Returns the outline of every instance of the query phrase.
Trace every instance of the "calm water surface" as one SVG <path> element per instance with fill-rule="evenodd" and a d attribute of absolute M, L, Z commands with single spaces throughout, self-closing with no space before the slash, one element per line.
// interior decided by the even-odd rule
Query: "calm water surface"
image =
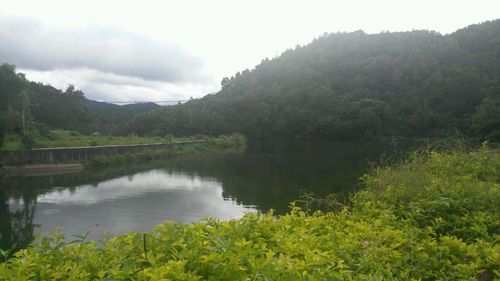
<path fill-rule="evenodd" d="M 251 143 L 245 153 L 216 154 L 180 157 L 163 161 L 65 175 L 11 177 L 0 179 L 0 248 L 11 248 L 15 242 L 18 248 L 31 242 L 36 232 L 44 234 L 59 227 L 68 237 L 90 231 L 90 239 L 102 239 L 104 229 L 113 235 L 131 231 L 145 231 L 167 220 L 188 223 L 209 216 L 225 220 L 241 217 L 245 212 L 274 210 L 278 213 L 287 212 L 289 202 L 296 199 L 306 190 L 321 195 L 332 193 L 349 194 L 359 185 L 359 178 L 370 166 L 370 162 L 376 162 L 382 157 L 400 158 L 402 153 L 408 149 L 408 144 L 368 142 L 358 143 L 336 142 L 268 142 L 264 143 Z"/>

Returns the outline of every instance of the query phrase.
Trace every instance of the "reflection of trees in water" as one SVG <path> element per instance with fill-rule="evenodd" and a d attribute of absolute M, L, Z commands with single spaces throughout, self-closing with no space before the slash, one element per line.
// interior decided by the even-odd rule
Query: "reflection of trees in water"
<path fill-rule="evenodd" d="M 290 144 L 276 143 L 270 142 L 259 146 L 255 145 L 246 153 L 195 155 L 167 159 L 163 161 L 157 161 L 108 169 L 88 170 L 81 173 L 31 177 L 4 178 L 0 180 L 0 248 L 9 248 L 17 242 L 16 248 L 22 248 L 32 241 L 34 230 L 33 220 L 38 196 L 56 189 L 68 189 L 73 192 L 78 186 L 90 184 L 96 186 L 101 182 L 120 177 L 154 169 L 160 169 L 167 173 L 183 173 L 188 175 L 213 178 L 223 185 L 223 196 L 245 205 L 254 205 L 259 209 L 265 211 L 272 208 L 279 213 L 287 212 L 289 202 L 298 199 L 302 191 L 306 189 L 321 196 L 331 193 L 348 192 L 352 190 L 362 172 L 369 166 L 367 160 L 377 160 L 384 151 L 388 151 L 391 156 L 391 150 L 385 150 L 388 144 L 366 143 L 304 143 L 298 142 Z M 20 200 L 18 204 L 8 205 L 12 199 Z M 13 209 L 14 205 L 19 208 Z"/>
<path fill-rule="evenodd" d="M 345 161 L 337 161 L 330 159 L 324 161 L 312 156 L 306 157 L 258 155 L 216 155 L 208 156 L 202 155 L 173 160 L 160 167 L 167 172 L 181 171 L 188 174 L 192 173 L 202 177 L 211 177 L 222 183 L 223 189 L 223 197 L 230 198 L 240 204 L 256 206 L 260 211 L 267 211 L 272 208 L 278 213 L 284 213 L 288 211 L 290 202 L 298 199 L 302 191 L 308 191 L 323 196 L 333 192 L 339 193 L 352 191 L 357 183 L 359 177 L 367 165 L 363 158 L 352 164 L 346 165 Z"/>
<path fill-rule="evenodd" d="M 37 198 L 41 195 L 56 189 L 68 189 L 73 192 L 78 186 L 88 184 L 96 186 L 100 182 L 135 173 L 149 170 L 159 166 L 157 162 L 143 163 L 145 164 L 131 165 L 109 169 L 91 170 L 87 170 L 81 173 L 37 176 L 16 177 L 0 178 L 0 249 L 8 250 L 9 249 L 17 250 L 25 247 L 33 241 L 36 225 L 33 224 L 37 202 Z"/>
<path fill-rule="evenodd" d="M 0 249 L 10 249 L 17 250 L 25 247 L 34 240 L 34 226 L 33 222 L 37 201 L 37 194 L 26 189 L 20 197 L 12 197 L 7 190 L 0 190 Z M 15 207 L 9 204 L 12 199 L 16 202 Z"/>
<path fill-rule="evenodd" d="M 312 192 L 321 197 L 333 193 L 346 197 L 358 188 L 360 183 L 359 178 L 370 166 L 369 161 L 378 161 L 384 152 L 388 156 L 395 156 L 397 152 L 405 151 L 410 148 L 411 143 L 402 143 L 397 147 L 385 142 L 297 142 L 276 141 L 252 143 L 245 154 L 236 154 L 197 155 L 173 159 L 159 167 L 168 172 L 181 171 L 185 173 L 192 173 L 202 177 L 212 177 L 223 184 L 223 196 L 244 205 L 255 205 L 259 210 L 266 211 L 273 208 L 277 213 L 284 213 L 288 211 L 290 202 L 298 199 L 303 191 Z"/>

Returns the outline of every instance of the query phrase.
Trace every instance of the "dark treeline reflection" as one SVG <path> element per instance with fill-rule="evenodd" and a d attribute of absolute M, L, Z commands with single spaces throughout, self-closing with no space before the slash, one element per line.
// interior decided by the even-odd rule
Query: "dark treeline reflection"
<path fill-rule="evenodd" d="M 34 228 L 35 226 L 33 222 L 36 208 L 37 193 L 28 189 L 20 190 L 9 190 L 1 188 L 0 191 L 0 249 L 12 249 L 12 251 L 23 248 L 34 240 Z M 3 257 L 0 257 L 0 262 Z"/>
<path fill-rule="evenodd" d="M 201 155 L 176 159 L 165 164 L 162 168 L 172 171 L 181 170 L 216 178 L 223 183 L 224 196 L 232 198 L 245 205 L 255 205 L 259 210 L 266 211 L 273 208 L 278 214 L 288 211 L 289 203 L 299 198 L 300 194 L 306 191 L 322 196 L 332 193 L 340 193 L 346 195 L 354 190 L 359 185 L 359 178 L 374 161 L 378 161 L 384 152 L 393 157 L 409 145 L 392 145 L 381 142 L 261 142 L 251 145 L 245 154 Z"/>
<path fill-rule="evenodd" d="M 23 247 L 32 241 L 35 233 L 41 229 L 48 232 L 47 225 L 58 227 L 57 223 L 68 223 L 79 225 L 79 220 L 98 221 L 107 208 L 128 208 L 131 213 L 145 217 L 144 206 L 133 205 L 141 200 L 161 216 L 168 210 L 170 216 L 162 219 L 172 219 L 186 222 L 192 220 L 174 216 L 176 212 L 191 213 L 189 218 L 206 215 L 207 206 L 203 200 L 218 200 L 213 195 L 221 189 L 223 199 L 241 206 L 251 206 L 263 211 L 273 209 L 278 213 L 285 213 L 291 201 L 298 199 L 302 192 L 309 191 L 321 196 L 331 193 L 349 194 L 359 185 L 359 177 L 384 154 L 394 158 L 399 158 L 409 145 L 378 142 L 273 142 L 252 142 L 245 153 L 210 154 L 179 157 L 162 161 L 98 170 L 88 170 L 80 173 L 29 177 L 9 177 L 0 179 L 0 248 Z M 77 198 L 65 203 L 67 196 L 86 196 L 91 188 L 92 196 L 109 196 L 110 183 L 117 190 L 130 188 L 147 191 L 127 196 L 138 196 L 128 207 L 111 202 L 105 202 L 100 205 L 86 202 L 77 211 L 74 206 L 75 202 L 85 200 Z M 175 175 L 181 175 L 184 181 L 198 181 L 201 186 L 206 185 L 213 189 L 194 189 L 192 193 L 181 195 L 176 191 L 184 188 L 176 183 L 175 190 L 169 189 L 169 195 L 163 199 L 158 193 L 149 200 L 145 194 L 151 191 L 151 185 L 170 186 L 180 178 Z M 66 204 L 71 207 L 60 208 L 61 213 L 51 216 L 46 213 L 54 211 L 54 204 Z M 228 207 L 216 213 L 232 212 L 239 215 L 242 209 Z M 40 200 L 46 204 L 42 210 L 36 210 Z M 173 195 L 178 200 L 187 200 L 183 204 L 176 205 Z M 109 211 L 107 220 L 113 220 L 114 213 Z M 191 202 L 185 198 L 194 196 L 200 197 Z M 81 210 L 88 213 L 88 217 L 81 218 Z M 37 214 L 39 219 L 40 229 L 35 226 Z M 52 196 L 52 201 L 47 201 L 46 195 Z M 135 227 L 143 228 L 144 226 L 131 223 Z M 122 232 L 122 225 L 116 233 Z M 154 187 L 154 192 L 158 192 L 158 187 Z M 78 191 L 86 190 L 82 195 Z M 66 229 L 72 226 L 63 225 Z"/>

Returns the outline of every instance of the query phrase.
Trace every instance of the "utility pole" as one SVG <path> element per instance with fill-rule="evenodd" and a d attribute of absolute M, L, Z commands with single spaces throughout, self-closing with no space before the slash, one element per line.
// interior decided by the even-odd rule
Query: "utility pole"
<path fill-rule="evenodd" d="M 25 93 L 23 93 L 22 98 L 21 96 L 23 105 L 22 103 L 21 114 L 21 119 L 23 126 L 23 135 L 26 136 L 26 115 L 25 117 L 26 100 Z"/>
<path fill-rule="evenodd" d="M 22 102 L 21 114 L 22 122 L 23 135 L 26 137 L 28 136 L 27 119 L 30 115 L 28 109 L 29 111 L 29 104 L 28 95 L 29 95 L 27 91 L 23 91 L 21 94 Z"/>
<path fill-rule="evenodd" d="M 23 130 L 23 135 L 26 136 L 26 123 L 25 116 L 24 103 L 24 99 L 23 102 L 23 107 L 21 111 L 22 124 Z"/>

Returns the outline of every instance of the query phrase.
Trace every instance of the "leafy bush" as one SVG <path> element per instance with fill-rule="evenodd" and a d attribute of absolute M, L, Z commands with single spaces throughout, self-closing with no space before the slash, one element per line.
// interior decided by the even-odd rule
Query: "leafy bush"
<path fill-rule="evenodd" d="M 499 168 L 500 154 L 484 149 L 472 152 L 417 154 L 405 163 L 391 167 L 378 168 L 365 177 L 366 188 L 353 197 L 350 208 L 345 207 L 336 212 L 317 212 L 310 214 L 292 204 L 290 213 L 279 217 L 272 214 L 250 213 L 239 219 L 224 221 L 208 218 L 194 224 L 167 223 L 159 225 L 149 233 L 132 233 L 104 239 L 101 247 L 81 236 L 74 241 L 64 242 L 64 236 L 56 233 L 48 237 L 39 237 L 35 244 L 15 254 L 14 258 L 0 265 L 0 280 L 264 280 L 492 280 L 499 277 L 500 249 L 498 225 L 500 217 Z"/>
<path fill-rule="evenodd" d="M 413 156 L 411 160 L 392 168 L 376 168 L 371 175 L 365 177 L 367 188 L 356 195 L 355 204 L 361 208 L 389 209 L 399 218 L 413 223 L 421 228 L 431 227 L 439 235 L 452 235 L 465 241 L 472 242 L 482 238 L 491 241 L 499 238 L 500 228 L 500 191 L 499 187 L 500 177 L 500 158 L 498 152 L 490 152 L 485 146 L 481 150 L 468 153 L 456 152 L 445 154 L 433 152 L 426 155 L 418 154 Z"/>

